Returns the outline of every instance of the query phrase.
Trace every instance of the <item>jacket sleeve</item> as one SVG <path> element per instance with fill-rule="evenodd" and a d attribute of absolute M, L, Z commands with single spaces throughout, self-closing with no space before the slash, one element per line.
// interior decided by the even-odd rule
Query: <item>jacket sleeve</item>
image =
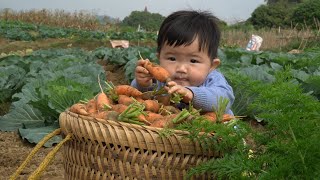
<path fill-rule="evenodd" d="M 210 73 L 205 81 L 201 86 L 197 87 L 186 87 L 188 88 L 192 91 L 194 96 L 192 101 L 193 105 L 196 109 L 201 109 L 204 111 L 212 111 L 214 107 L 212 106 L 217 107 L 220 96 L 221 97 L 227 98 L 229 101 L 227 108 L 225 113 L 232 114 L 233 116 L 233 112 L 231 110 L 231 106 L 233 103 L 235 98 L 234 96 L 232 87 L 229 85 L 227 81 L 221 73 L 215 70 L 216 71 L 214 71 Z"/>

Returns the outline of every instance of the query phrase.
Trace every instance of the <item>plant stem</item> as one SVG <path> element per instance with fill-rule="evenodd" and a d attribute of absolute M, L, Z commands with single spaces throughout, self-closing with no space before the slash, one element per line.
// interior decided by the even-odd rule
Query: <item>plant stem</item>
<path fill-rule="evenodd" d="M 191 114 L 185 109 L 184 109 L 171 121 L 176 124 L 177 123 L 179 123 Z"/>
<path fill-rule="evenodd" d="M 290 133 L 296 145 L 298 144 L 297 140 L 290 124 L 289 125 Z M 299 156 L 303 164 L 304 170 L 307 171 L 307 168 L 305 164 L 304 158 L 300 150 L 298 150 L 299 154 Z"/>

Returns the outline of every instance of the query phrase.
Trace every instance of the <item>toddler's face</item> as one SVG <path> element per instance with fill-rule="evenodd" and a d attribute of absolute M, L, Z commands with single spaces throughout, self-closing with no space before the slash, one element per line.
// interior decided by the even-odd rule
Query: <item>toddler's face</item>
<path fill-rule="evenodd" d="M 158 55 L 159 60 L 161 66 L 165 68 L 170 74 L 173 81 L 180 85 L 185 86 L 198 86 L 202 84 L 210 71 L 214 69 L 219 65 L 220 61 L 216 58 L 214 62 L 207 54 L 206 51 L 199 51 L 199 44 L 198 39 L 195 39 L 191 45 L 185 46 L 184 45 L 175 47 L 174 46 L 170 46 L 166 44 L 162 47 L 161 51 Z"/>

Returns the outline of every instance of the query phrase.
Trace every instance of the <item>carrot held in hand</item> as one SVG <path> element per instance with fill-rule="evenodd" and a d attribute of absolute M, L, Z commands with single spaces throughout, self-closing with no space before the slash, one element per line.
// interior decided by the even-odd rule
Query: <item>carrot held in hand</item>
<path fill-rule="evenodd" d="M 146 62 L 144 66 L 155 79 L 161 82 L 167 82 L 171 81 L 169 72 L 165 69 L 159 65 L 151 63 L 149 60 L 148 62 Z"/>

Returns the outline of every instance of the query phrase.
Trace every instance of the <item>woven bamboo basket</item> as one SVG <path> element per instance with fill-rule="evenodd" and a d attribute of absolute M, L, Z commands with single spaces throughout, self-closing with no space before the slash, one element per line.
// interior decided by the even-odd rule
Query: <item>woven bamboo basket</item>
<path fill-rule="evenodd" d="M 208 160 L 220 156 L 219 152 L 211 150 L 207 150 L 198 143 L 186 138 L 189 132 L 175 130 L 173 135 L 166 137 L 158 135 L 160 128 L 156 128 L 114 121 L 109 120 L 103 123 L 98 119 L 80 115 L 73 113 L 68 110 L 60 114 L 59 121 L 63 136 L 69 133 L 73 133 L 73 139 L 64 144 L 63 150 L 65 174 L 65 179 L 183 179 L 186 175 L 188 169 Z M 206 174 L 191 178 L 195 179 L 207 179 L 211 178 Z"/>

